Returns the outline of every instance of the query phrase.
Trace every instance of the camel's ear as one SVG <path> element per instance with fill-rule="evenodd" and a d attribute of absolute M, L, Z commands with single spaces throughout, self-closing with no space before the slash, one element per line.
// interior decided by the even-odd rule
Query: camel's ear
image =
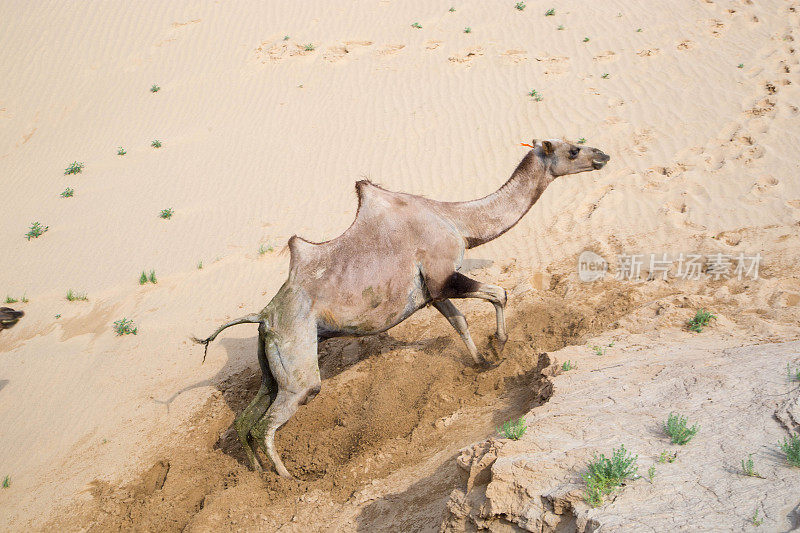
<path fill-rule="evenodd" d="M 544 140 L 546 141 L 542 141 L 542 147 L 545 155 L 549 155 L 553 153 L 554 149 L 551 142 Z"/>

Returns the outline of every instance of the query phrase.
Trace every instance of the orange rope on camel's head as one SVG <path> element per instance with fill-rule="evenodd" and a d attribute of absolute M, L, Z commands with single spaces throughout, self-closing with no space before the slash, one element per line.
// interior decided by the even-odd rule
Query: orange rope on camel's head
<path fill-rule="evenodd" d="M 534 146 L 526 143 L 520 143 L 520 145 L 525 146 L 531 148 L 535 148 Z"/>

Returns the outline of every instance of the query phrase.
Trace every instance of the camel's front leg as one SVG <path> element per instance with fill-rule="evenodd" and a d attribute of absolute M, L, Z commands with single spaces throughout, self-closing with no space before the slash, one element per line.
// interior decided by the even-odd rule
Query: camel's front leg
<path fill-rule="evenodd" d="M 494 305 L 496 312 L 497 331 L 491 340 L 493 350 L 497 353 L 501 353 L 507 339 L 504 311 L 507 301 L 507 294 L 506 290 L 498 286 L 484 283 L 474 280 L 457 272 L 451 275 L 443 289 L 443 295 L 452 298 L 478 298 L 489 301 Z"/>
<path fill-rule="evenodd" d="M 476 347 L 471 337 L 465 317 L 455 306 L 450 300 L 446 299 L 433 302 L 434 307 L 444 315 L 461 337 L 476 364 L 480 364 L 484 361 L 479 355 Z"/>

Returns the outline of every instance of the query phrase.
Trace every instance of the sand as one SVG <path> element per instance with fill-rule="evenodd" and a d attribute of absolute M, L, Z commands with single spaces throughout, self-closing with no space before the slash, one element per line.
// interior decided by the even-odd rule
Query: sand
<path fill-rule="evenodd" d="M 0 334 L 0 477 L 10 476 L 11 487 L 0 490 L 0 526 L 4 529 L 156 527 L 170 529 L 242 526 L 321 528 L 337 519 L 364 527 L 389 527 L 405 508 L 414 528 L 436 530 L 446 517 L 449 492 L 461 486 L 457 450 L 491 436 L 500 417 L 533 412 L 545 398 L 520 400 L 524 390 L 549 390 L 546 377 L 529 376 L 550 353 L 607 332 L 649 336 L 665 350 L 691 337 L 683 323 L 701 305 L 718 312 L 717 334 L 749 345 L 793 340 L 798 337 L 800 185 L 797 175 L 800 6 L 793 2 L 570 3 L 514 9 L 514 2 L 434 3 L 373 1 L 341 5 L 323 2 L 204 4 L 179 2 L 134 7 L 95 3 L 5 4 L 0 53 L 6 71 L 0 92 L 0 164 L 5 208 L 0 243 L 0 295 L 27 301 L 7 304 L 26 313 L 20 324 Z M 315 241 L 336 237 L 350 224 L 356 207 L 353 183 L 365 176 L 385 187 L 452 201 L 480 197 L 500 187 L 526 151 L 518 143 L 559 136 L 600 148 L 613 157 L 605 170 L 558 179 L 514 230 L 468 255 L 495 263 L 470 275 L 510 289 L 508 362 L 485 374 L 473 372 L 454 332 L 430 309 L 373 341 L 336 340 L 321 349 L 328 359 L 322 393 L 279 433 L 278 444 L 288 468 L 302 479 L 292 485 L 246 472 L 228 426 L 257 387 L 254 327 L 232 328 L 209 350 L 207 362 L 188 336 L 210 333 L 223 320 L 262 308 L 286 277 L 288 256 L 279 252 L 293 233 Z M 577 255 L 588 248 L 614 262 L 618 253 L 762 254 L 761 280 L 580 283 L 575 276 Z M 492 325 L 492 310 L 473 302 L 463 304 L 481 350 Z M 111 323 L 124 317 L 136 322 L 138 335 L 116 336 Z M 155 504 L 163 490 L 187 496 L 167 512 Z M 37 239 L 23 237 L 36 221 L 50 229 Z M 153 269 L 159 283 L 139 285 L 139 274 Z M 87 293 L 88 301 L 66 302 L 67 290 Z M 403 401 L 386 392 L 408 379 Z M 80 174 L 63 174 L 73 160 L 86 163 Z M 250 511 L 242 503 L 259 504 L 266 521 Z M 303 509 L 298 494 L 317 499 Z"/>

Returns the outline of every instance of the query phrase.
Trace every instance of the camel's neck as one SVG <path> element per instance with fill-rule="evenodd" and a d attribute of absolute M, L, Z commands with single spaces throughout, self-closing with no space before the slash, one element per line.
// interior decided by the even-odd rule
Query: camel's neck
<path fill-rule="evenodd" d="M 511 228 L 525 215 L 551 182 L 553 178 L 546 170 L 539 157 L 531 150 L 522 160 L 510 178 L 502 187 L 492 194 L 480 199 L 464 202 L 441 203 L 444 216 L 454 222 L 467 241 L 467 248 L 472 248 L 497 238 Z"/>

